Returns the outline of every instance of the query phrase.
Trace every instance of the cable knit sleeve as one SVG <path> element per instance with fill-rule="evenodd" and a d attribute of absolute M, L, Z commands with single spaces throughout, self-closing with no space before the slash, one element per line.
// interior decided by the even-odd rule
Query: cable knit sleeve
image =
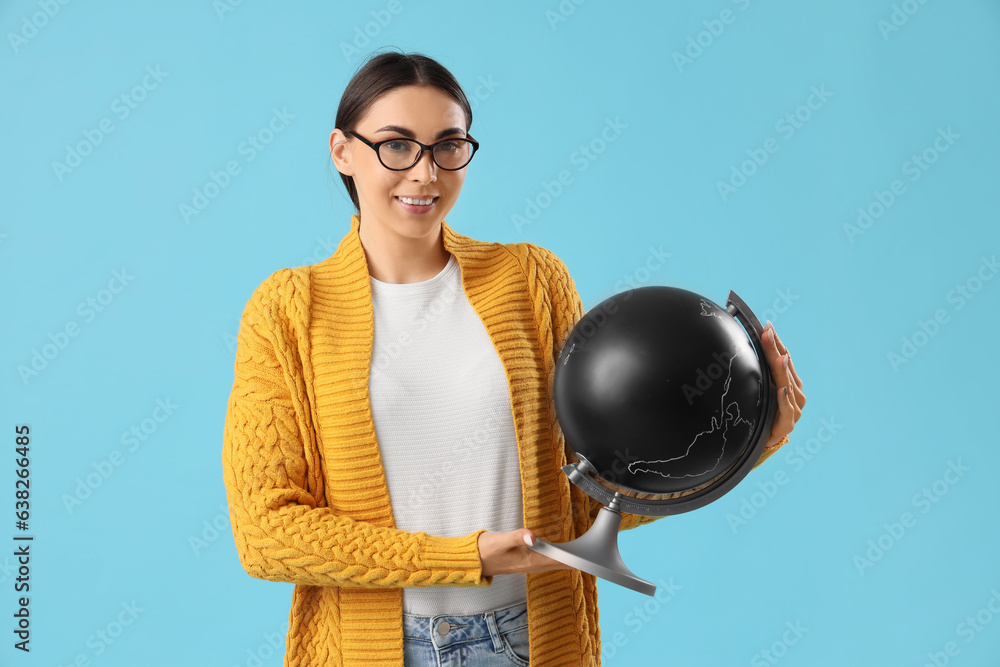
<path fill-rule="evenodd" d="M 235 542 L 241 564 L 252 577 L 268 580 L 322 586 L 369 587 L 472 586 L 492 585 L 492 577 L 482 575 L 477 539 L 483 529 L 462 537 L 440 537 L 421 532 L 414 533 L 355 520 L 318 504 L 316 488 L 322 488 L 321 473 L 302 378 L 295 375 L 297 353 L 294 336 L 284 311 L 295 288 L 289 268 L 272 274 L 254 293 L 244 311 L 238 335 L 234 382 L 226 413 L 222 458 L 225 487 Z"/>

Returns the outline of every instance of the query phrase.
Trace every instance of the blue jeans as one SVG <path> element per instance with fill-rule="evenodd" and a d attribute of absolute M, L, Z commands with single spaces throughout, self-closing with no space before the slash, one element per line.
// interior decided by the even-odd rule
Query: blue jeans
<path fill-rule="evenodd" d="M 449 615 L 423 616 L 403 613 L 404 659 L 405 667 L 458 667 L 525 666 L 529 665 L 527 608 L 525 602 L 506 608 L 469 616 Z"/>

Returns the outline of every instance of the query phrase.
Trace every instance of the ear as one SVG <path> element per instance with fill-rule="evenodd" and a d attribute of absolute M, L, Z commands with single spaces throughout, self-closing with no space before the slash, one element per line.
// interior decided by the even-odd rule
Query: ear
<path fill-rule="evenodd" d="M 334 128 L 330 136 L 329 142 L 331 157 L 336 167 L 339 172 L 347 176 L 354 176 L 354 170 L 351 161 L 351 151 L 347 141 L 347 136 L 339 129 Z"/>

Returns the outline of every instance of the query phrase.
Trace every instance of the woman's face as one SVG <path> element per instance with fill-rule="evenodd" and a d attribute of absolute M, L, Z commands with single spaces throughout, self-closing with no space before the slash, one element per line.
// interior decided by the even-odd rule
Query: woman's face
<path fill-rule="evenodd" d="M 414 166 L 404 171 L 392 171 L 381 164 L 375 151 L 352 135 L 345 135 L 338 129 L 331 134 L 331 153 L 339 171 L 354 178 L 362 221 L 370 224 L 374 223 L 403 236 L 420 237 L 435 231 L 456 202 L 462 187 L 467 167 L 454 171 L 441 170 L 433 161 L 430 151 L 426 151 Z M 433 86 L 404 86 L 392 90 L 380 97 L 356 126 L 355 131 L 372 143 L 394 138 L 411 138 L 428 145 L 445 138 L 466 137 L 466 118 L 461 106 L 445 92 Z M 429 207 L 412 207 L 400 201 L 399 197 L 435 200 Z"/>

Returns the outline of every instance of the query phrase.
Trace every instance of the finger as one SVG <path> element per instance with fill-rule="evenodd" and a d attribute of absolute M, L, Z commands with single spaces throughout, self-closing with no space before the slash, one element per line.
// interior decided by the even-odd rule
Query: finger
<path fill-rule="evenodd" d="M 806 402 L 806 397 L 799 388 L 793 384 L 788 386 L 792 398 L 796 408 L 797 415 L 796 419 L 800 416 Z"/>
<path fill-rule="evenodd" d="M 794 383 L 790 376 L 788 367 L 786 363 L 788 356 L 775 353 L 776 355 L 770 365 L 772 378 L 779 392 L 783 387 Z"/>
<path fill-rule="evenodd" d="M 805 397 L 795 381 L 795 378 L 791 370 L 791 356 L 786 354 L 782 358 L 782 369 L 784 381 L 784 386 L 782 391 L 787 391 L 787 397 L 791 404 L 793 419 L 793 425 L 801 416 L 801 407 L 804 405 Z"/>
<path fill-rule="evenodd" d="M 792 375 L 795 381 L 790 386 L 791 391 L 792 389 L 794 395 L 793 397 L 797 406 L 801 410 L 806 405 L 806 397 L 802 389 L 801 379 L 800 381 L 794 371 L 793 363 L 790 359 L 789 366 L 792 372 Z"/>
<path fill-rule="evenodd" d="M 795 381 L 795 377 L 791 369 L 791 357 L 786 353 L 782 359 L 782 365 L 784 382 L 783 383 L 788 390 L 790 394 L 789 398 L 792 399 L 794 405 L 798 408 L 798 396 L 800 392 L 798 385 Z"/>
<path fill-rule="evenodd" d="M 775 337 L 776 341 L 776 346 L 779 351 L 781 355 L 790 355 L 787 347 L 783 343 L 774 331 L 772 326 L 772 330 L 771 330 Z M 795 383 L 801 386 L 801 380 L 798 379 L 797 373 L 795 373 L 793 368 L 793 376 L 798 381 Z"/>
<path fill-rule="evenodd" d="M 768 319 L 767 325 L 770 329 L 771 334 L 774 336 L 776 344 L 780 354 L 787 354 L 787 349 L 783 343 L 777 335 L 773 325 Z"/>
<path fill-rule="evenodd" d="M 806 399 L 802 389 L 802 382 L 794 368 L 788 349 L 779 339 L 773 325 L 768 319 L 764 333 L 764 343 L 765 355 L 772 370 L 772 374 L 778 384 L 784 384 L 779 389 L 779 409 L 772 431 L 771 442 L 776 442 L 793 430 L 795 422 L 799 419 Z"/>
<path fill-rule="evenodd" d="M 786 394 L 787 400 L 792 410 L 793 417 L 792 428 L 794 428 L 794 424 L 801 418 L 802 411 L 795 394 L 795 387 L 793 383 L 792 385 L 786 385 Z"/>
<path fill-rule="evenodd" d="M 794 367 L 794 363 L 789 356 L 789 368 L 791 372 L 792 378 L 794 379 L 796 386 L 800 389 L 802 389 L 802 382 L 797 373 Z"/>
<path fill-rule="evenodd" d="M 783 370 L 786 385 L 789 386 L 793 393 L 793 397 L 798 408 L 802 408 L 805 403 L 805 396 L 802 390 L 802 382 L 794 368 L 794 363 L 787 352 L 782 358 Z"/>
<path fill-rule="evenodd" d="M 790 359 L 790 355 L 786 346 L 780 340 L 773 328 L 773 324 L 768 319 L 768 325 L 770 326 L 771 334 L 774 335 L 776 346 L 780 355 L 784 355 L 788 354 Z M 791 371 L 791 376 L 796 386 L 800 389 L 802 388 L 802 382 L 794 368 L 794 364 L 789 360 L 789 367 Z"/>
<path fill-rule="evenodd" d="M 765 353 L 775 382 L 778 386 L 778 392 L 781 393 L 783 387 L 789 387 L 791 393 L 789 397 L 792 419 L 797 420 L 801 412 L 798 402 L 800 396 L 804 400 L 804 396 L 799 388 L 799 382 L 796 382 L 796 376 L 791 368 L 791 359 L 787 351 L 783 354 L 778 351 L 778 340 L 772 324 L 768 321 L 769 331 L 765 331 Z M 779 407 L 784 398 L 779 395 Z M 798 409 L 798 415 L 794 414 Z"/>
<path fill-rule="evenodd" d="M 765 357 L 772 371 L 772 375 L 777 378 L 782 376 L 782 362 L 781 353 L 777 345 L 777 338 L 774 332 L 773 327 L 769 331 L 765 331 L 763 338 Z"/>
<path fill-rule="evenodd" d="M 794 427 L 794 407 L 790 397 L 787 392 L 779 389 L 778 396 L 778 409 L 767 444 L 767 446 L 771 446 L 790 433 Z"/>
<path fill-rule="evenodd" d="M 791 418 L 786 435 L 790 434 L 793 429 L 794 431 L 795 424 L 801 416 L 801 411 L 794 398 L 792 387 L 791 386 L 784 388 L 786 389 L 784 398 L 786 403 L 786 407 L 790 412 Z"/>
<path fill-rule="evenodd" d="M 771 447 L 778 443 L 783 438 L 790 433 L 795 425 L 793 418 L 791 417 L 792 409 L 788 402 L 788 397 L 782 394 L 782 390 L 778 389 L 778 412 L 774 417 L 774 422 L 771 426 L 771 432 L 769 436 L 768 434 L 766 447 Z"/>

